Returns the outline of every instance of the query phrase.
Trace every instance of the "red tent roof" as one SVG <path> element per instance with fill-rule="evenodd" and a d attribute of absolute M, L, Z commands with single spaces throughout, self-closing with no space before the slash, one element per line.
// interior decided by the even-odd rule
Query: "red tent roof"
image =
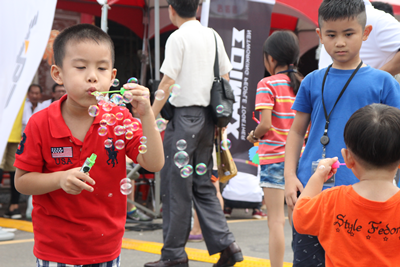
<path fill-rule="evenodd" d="M 108 12 L 108 19 L 112 20 L 131 29 L 136 35 L 143 39 L 144 32 L 143 17 L 147 8 L 145 0 L 109 0 L 108 2 L 111 8 Z M 322 0 L 276 0 L 276 3 L 293 11 L 290 15 L 296 14 L 296 17 L 304 18 L 316 25 L 318 25 L 318 9 Z M 57 0 L 57 8 L 72 11 L 89 14 L 101 17 L 101 5 L 98 4 L 96 0 Z M 384 2 L 392 3 L 395 14 L 400 14 L 400 5 L 399 0 L 385 0 Z M 295 20 L 285 20 L 284 22 L 288 24 L 293 24 Z M 161 30 L 163 32 L 167 30 L 173 29 L 173 27 L 169 26 Z M 291 27 L 287 25 L 289 29 Z"/>

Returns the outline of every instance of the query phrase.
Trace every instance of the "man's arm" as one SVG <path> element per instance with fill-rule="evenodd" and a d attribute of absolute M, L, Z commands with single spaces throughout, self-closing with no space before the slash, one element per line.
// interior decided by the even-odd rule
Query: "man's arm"
<path fill-rule="evenodd" d="M 285 154 L 285 166 L 284 170 L 285 186 L 285 191 L 286 203 L 292 210 L 297 200 L 297 191 L 302 191 L 303 187 L 300 181 L 297 177 L 296 171 L 304 139 L 305 134 L 310 121 L 310 114 L 297 111 L 295 118 L 288 135 L 286 143 Z"/>
<path fill-rule="evenodd" d="M 159 85 L 158 90 L 160 90 L 164 91 L 164 93 L 165 97 L 162 99 L 161 100 L 155 99 L 153 103 L 152 108 L 155 118 L 156 118 L 165 104 L 168 99 L 170 92 L 170 90 L 169 89 L 171 85 L 175 84 L 175 80 L 166 75 L 164 75 Z"/>
<path fill-rule="evenodd" d="M 389 73 L 393 76 L 400 73 L 400 51 L 398 51 L 391 60 L 381 67 L 380 69 L 385 71 Z"/>

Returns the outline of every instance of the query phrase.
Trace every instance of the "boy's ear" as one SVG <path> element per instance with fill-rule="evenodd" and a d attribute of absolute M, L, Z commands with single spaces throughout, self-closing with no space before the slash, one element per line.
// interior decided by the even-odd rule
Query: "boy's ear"
<path fill-rule="evenodd" d="M 346 163 L 347 168 L 351 169 L 352 168 L 354 167 L 355 163 L 354 158 L 348 149 L 342 148 L 341 152 L 345 163 Z"/>
<path fill-rule="evenodd" d="M 60 85 L 63 85 L 62 77 L 61 68 L 56 65 L 52 65 L 51 68 L 51 76 L 56 83 Z"/>
<path fill-rule="evenodd" d="M 115 78 L 116 78 L 117 70 L 118 69 L 114 68 L 112 70 L 111 82 L 110 87 L 111 87 L 113 83 Z"/>
<path fill-rule="evenodd" d="M 320 28 L 316 28 L 316 32 L 320 39 L 321 44 L 323 44 L 321 32 Z"/>
<path fill-rule="evenodd" d="M 363 41 L 366 41 L 368 39 L 369 35 L 371 32 L 373 28 L 372 25 L 366 25 L 365 29 L 364 30 L 363 37 Z"/>

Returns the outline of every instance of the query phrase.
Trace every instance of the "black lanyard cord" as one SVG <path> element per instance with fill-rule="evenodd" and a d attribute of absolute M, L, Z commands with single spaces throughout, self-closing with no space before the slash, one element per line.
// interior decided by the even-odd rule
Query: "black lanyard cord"
<path fill-rule="evenodd" d="M 325 128 L 323 136 L 326 136 L 326 138 L 322 137 L 321 139 L 321 143 L 325 146 L 329 143 L 329 139 L 327 136 L 328 128 L 329 124 L 329 120 L 332 112 L 338 102 L 347 88 L 349 84 L 355 75 L 361 67 L 363 65 L 363 61 L 361 61 L 348 80 L 340 93 L 334 105 L 328 115 L 324 100 L 324 96 L 323 96 L 326 79 L 329 71 L 332 66 L 332 64 L 328 67 L 326 71 L 323 79 L 322 88 L 322 102 L 326 121 Z"/>

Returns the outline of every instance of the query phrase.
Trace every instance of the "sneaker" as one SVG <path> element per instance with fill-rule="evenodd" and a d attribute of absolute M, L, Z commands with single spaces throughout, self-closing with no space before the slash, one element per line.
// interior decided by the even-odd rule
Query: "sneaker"
<path fill-rule="evenodd" d="M 227 210 L 229 209 L 224 209 L 223 214 L 224 212 L 225 218 L 230 218 L 231 216 L 232 210 L 231 209 Z"/>
<path fill-rule="evenodd" d="M 0 227 L 0 241 L 5 241 L 14 239 L 15 235 L 14 233 L 8 232 L 4 230 Z"/>
<path fill-rule="evenodd" d="M 148 216 L 142 212 L 138 209 L 136 209 L 136 210 L 132 212 L 128 212 L 127 215 L 127 221 L 132 221 L 136 222 L 143 221 L 152 221 L 152 218 Z"/>
<path fill-rule="evenodd" d="M 188 242 L 202 242 L 204 239 L 202 234 L 198 234 L 200 235 L 189 235 Z"/>
<path fill-rule="evenodd" d="M 9 209 L 3 216 L 6 218 L 17 219 L 21 219 L 22 217 L 22 215 L 20 211 L 18 210 L 20 209 L 14 209 L 13 211 L 9 211 Z"/>
<path fill-rule="evenodd" d="M 252 217 L 252 218 L 257 219 L 262 219 L 267 217 L 267 214 L 266 214 L 260 210 L 253 210 Z"/>

